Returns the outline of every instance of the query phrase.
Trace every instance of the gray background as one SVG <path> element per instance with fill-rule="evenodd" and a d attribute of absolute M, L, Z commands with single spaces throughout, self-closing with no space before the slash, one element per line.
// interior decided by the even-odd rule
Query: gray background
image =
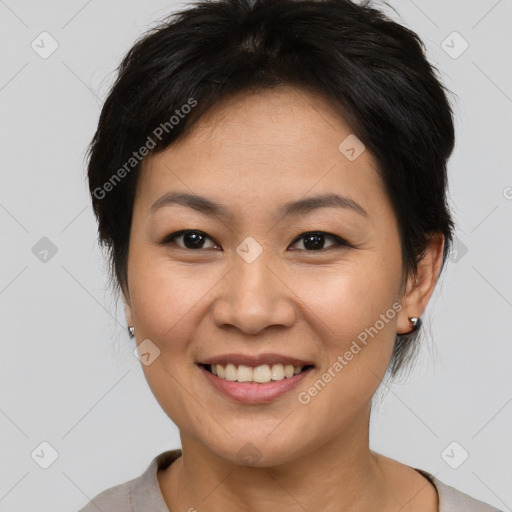
<path fill-rule="evenodd" d="M 100 491 L 140 475 L 157 453 L 180 446 L 178 433 L 149 390 L 125 329 L 122 305 L 114 304 L 107 286 L 105 262 L 96 244 L 96 227 L 85 182 L 85 149 L 95 130 L 100 108 L 121 57 L 135 40 L 154 21 L 187 2 L 99 0 L 44 1 L 0 0 L 1 65 L 0 69 L 1 157 L 0 214 L 1 257 L 0 274 L 1 349 L 0 430 L 1 437 L 0 511 L 19 512 L 77 510 Z M 459 96 L 455 103 L 457 144 L 449 166 L 451 201 L 459 242 L 425 315 L 430 334 L 413 373 L 404 382 L 381 386 L 382 401 L 371 420 L 372 449 L 417 468 L 426 469 L 448 484 L 504 510 L 512 510 L 511 429 L 512 421 L 511 341 L 512 285 L 511 259 L 512 179 L 509 154 L 512 137 L 512 75 L 510 65 L 512 38 L 512 0 L 390 1 L 401 15 L 389 14 L 416 31 L 427 45 L 430 60 L 440 69 L 443 81 Z M 34 40 L 39 52 L 52 49 L 44 30 L 59 44 L 56 52 L 44 59 L 30 46 Z M 464 41 L 450 34 L 456 30 L 470 46 L 459 56 Z M 59 456 L 46 470 L 53 450 L 41 442 L 49 443 Z M 470 455 L 456 470 L 449 465 L 459 464 L 465 449 Z M 58 252 L 40 253 L 49 246 L 48 238 Z"/>

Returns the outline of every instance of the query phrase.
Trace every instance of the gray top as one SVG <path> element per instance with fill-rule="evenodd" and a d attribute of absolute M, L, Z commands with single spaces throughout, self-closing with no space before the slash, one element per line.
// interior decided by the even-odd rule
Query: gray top
<path fill-rule="evenodd" d="M 79 512 L 170 512 L 162 495 L 156 473 L 159 468 L 164 469 L 181 456 L 181 449 L 166 451 L 156 456 L 141 476 L 110 488 L 100 493 Z M 502 511 L 444 484 L 428 472 L 419 469 L 413 468 L 427 478 L 436 487 L 439 498 L 439 512 L 502 512 Z"/>

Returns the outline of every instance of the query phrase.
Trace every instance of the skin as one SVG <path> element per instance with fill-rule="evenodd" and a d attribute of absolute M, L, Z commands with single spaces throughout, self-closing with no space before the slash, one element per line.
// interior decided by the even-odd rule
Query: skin
<path fill-rule="evenodd" d="M 441 266 L 443 235 L 434 234 L 415 278 L 404 282 L 397 222 L 369 150 L 351 162 L 337 147 L 352 131 L 327 101 L 305 90 L 284 86 L 271 90 L 240 94 L 223 101 L 202 116 L 192 132 L 165 151 L 145 158 L 135 200 L 128 261 L 128 281 L 124 294 L 128 325 L 135 325 L 137 344 L 148 338 L 161 352 L 151 364 L 142 366 L 149 385 L 160 405 L 180 430 L 183 456 L 157 475 L 163 497 L 171 510 L 202 510 L 281 511 L 338 511 L 341 503 L 344 511 L 438 511 L 437 491 L 417 470 L 369 450 L 370 403 L 389 365 L 396 333 L 412 330 L 407 317 L 422 315 L 435 286 Z M 237 403 L 214 389 L 195 364 L 210 357 L 233 352 L 252 354 L 275 352 L 314 362 L 315 368 L 298 387 L 270 403 L 253 405 Z M 297 400 L 298 393 L 308 389 L 341 356 L 364 329 L 371 326 L 397 302 L 402 308 L 306 406 Z M 275 213 L 284 202 L 333 192 L 354 199 L 367 211 L 367 217 L 343 208 L 324 208 L 283 219 Z M 231 221 L 181 205 L 169 205 L 150 214 L 151 205 L 169 190 L 198 194 L 224 204 L 233 214 Z M 185 229 L 205 232 L 203 249 L 186 248 L 183 236 L 165 245 L 160 243 L 167 235 Z M 248 264 L 235 250 L 250 235 L 263 248 L 260 257 Z M 351 246 L 338 245 L 327 234 L 316 251 L 301 234 L 319 230 L 346 240 Z M 242 463 L 237 454 L 249 441 L 258 448 L 259 459 Z"/>

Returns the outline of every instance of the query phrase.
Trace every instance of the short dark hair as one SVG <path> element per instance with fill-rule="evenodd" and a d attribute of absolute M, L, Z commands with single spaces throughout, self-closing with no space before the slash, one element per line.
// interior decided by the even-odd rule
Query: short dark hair
<path fill-rule="evenodd" d="M 132 152 L 144 147 L 152 153 L 166 149 L 180 137 L 184 137 L 205 111 L 222 99 L 237 93 L 274 87 L 282 84 L 305 88 L 324 98 L 336 107 L 353 132 L 374 156 L 399 225 L 405 283 L 407 277 L 417 271 L 417 263 L 425 253 L 429 234 L 439 232 L 445 236 L 442 269 L 451 246 L 454 226 L 447 202 L 447 161 L 454 147 L 453 114 L 446 95 L 448 91 L 437 76 L 438 71 L 426 59 L 424 45 L 416 33 L 392 20 L 368 2 L 357 4 L 349 0 L 202 0 L 172 14 L 146 33 L 128 52 L 120 64 L 117 77 L 102 108 L 97 129 L 89 148 L 88 176 L 93 208 L 99 225 L 98 234 L 99 244 L 108 249 L 111 282 L 116 292 L 125 292 L 127 283 L 127 261 L 134 200 L 142 157 Z M 416 351 L 418 331 L 408 335 L 397 335 L 390 367 L 392 377 Z"/>

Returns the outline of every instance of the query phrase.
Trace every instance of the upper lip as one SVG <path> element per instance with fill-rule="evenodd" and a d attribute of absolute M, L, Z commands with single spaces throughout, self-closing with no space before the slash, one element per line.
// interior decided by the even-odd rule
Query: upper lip
<path fill-rule="evenodd" d="M 229 363 L 236 365 L 242 364 L 248 366 L 254 367 L 266 364 L 280 364 L 298 366 L 303 366 L 314 365 L 313 362 L 275 353 L 264 353 L 256 355 L 236 354 L 227 354 L 211 357 L 199 363 L 200 364 L 218 364 L 225 365 Z"/>

